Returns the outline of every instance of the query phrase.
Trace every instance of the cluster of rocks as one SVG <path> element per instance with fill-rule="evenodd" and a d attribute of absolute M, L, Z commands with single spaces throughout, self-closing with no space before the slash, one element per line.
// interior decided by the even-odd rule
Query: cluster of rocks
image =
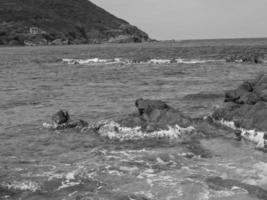
<path fill-rule="evenodd" d="M 130 128 L 141 127 L 141 131 L 148 133 L 163 130 L 169 130 L 170 128 L 178 125 L 181 129 L 193 128 L 196 127 L 195 133 L 201 133 L 198 135 L 203 135 L 200 124 L 203 122 L 206 126 L 213 123 L 214 121 L 222 121 L 233 122 L 237 130 L 241 130 L 239 134 L 240 138 L 243 137 L 256 143 L 258 148 L 265 148 L 267 137 L 265 133 L 267 129 L 267 74 L 262 74 L 255 79 L 243 83 L 236 89 L 225 92 L 225 106 L 214 111 L 209 120 L 200 121 L 196 119 L 192 119 L 183 115 L 178 109 L 173 108 L 161 100 L 153 100 L 140 98 L 135 101 L 135 105 L 137 109 L 137 112 L 121 117 L 115 120 L 115 123 L 122 127 L 128 127 Z M 105 124 L 90 125 L 86 122 L 82 120 L 72 120 L 67 111 L 61 110 L 52 116 L 52 124 L 47 126 L 47 127 L 55 129 L 77 128 L 80 130 L 86 128 L 86 130 L 91 129 L 96 132 L 100 130 Z M 210 134 L 204 131 L 204 135 Z M 241 132 L 244 130 L 249 130 L 244 132 L 244 133 Z M 248 131 L 253 129 L 252 133 Z"/>
<path fill-rule="evenodd" d="M 135 101 L 135 105 L 138 111 L 137 113 L 131 114 L 118 120 L 118 123 L 126 127 L 132 127 L 139 126 L 141 127 L 143 131 L 150 132 L 160 130 L 165 130 L 169 128 L 169 126 L 179 125 L 180 127 L 184 128 L 188 127 L 192 125 L 191 119 L 190 119 L 185 116 L 178 110 L 173 108 L 164 102 L 160 100 L 156 100 L 144 99 L 140 98 Z"/>
<path fill-rule="evenodd" d="M 124 127 L 128 127 L 132 128 L 137 126 L 142 128 L 143 131 L 150 132 L 160 130 L 167 130 L 171 126 L 178 125 L 183 128 L 191 127 L 192 121 L 181 113 L 180 111 L 171 107 L 164 102 L 160 100 L 152 100 L 139 98 L 134 102 L 138 112 L 133 113 L 123 117 L 116 120 L 117 123 Z M 87 127 L 89 127 L 89 123 L 82 120 L 72 120 L 68 112 L 69 111 L 61 110 L 52 115 L 52 121 L 51 125 L 44 125 L 47 127 L 55 129 L 77 128 L 81 129 Z M 95 129 L 99 129 L 100 127 L 91 126 Z"/>
<path fill-rule="evenodd" d="M 214 119 L 219 120 L 234 121 L 236 126 L 251 130 L 251 129 L 259 131 L 267 131 L 267 74 L 261 74 L 255 79 L 250 81 L 246 81 L 240 85 L 237 89 L 228 91 L 225 94 L 225 101 L 226 105 L 222 108 L 216 110 L 212 115 Z"/>
<path fill-rule="evenodd" d="M 264 61 L 264 54 L 256 53 L 251 53 L 249 54 L 242 54 L 232 55 L 226 58 L 226 62 L 235 62 L 248 63 L 252 63 L 256 64 L 263 63 Z"/>

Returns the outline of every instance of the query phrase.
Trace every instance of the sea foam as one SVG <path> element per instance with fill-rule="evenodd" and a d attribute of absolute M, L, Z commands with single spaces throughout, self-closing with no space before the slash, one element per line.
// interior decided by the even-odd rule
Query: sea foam
<path fill-rule="evenodd" d="M 256 148 L 265 148 L 267 145 L 267 140 L 264 139 L 265 134 L 267 134 L 266 132 L 253 130 L 249 130 L 242 128 L 240 128 L 236 127 L 234 122 L 233 121 L 219 120 L 213 120 L 216 122 L 230 128 L 234 130 L 237 130 L 241 132 L 241 137 L 256 144 Z"/>
<path fill-rule="evenodd" d="M 102 64 L 137 64 L 135 63 L 142 64 L 170 64 L 172 63 L 189 64 L 205 63 L 212 62 L 221 62 L 224 60 L 209 60 L 189 59 L 184 59 L 180 58 L 174 59 L 161 59 L 157 58 L 151 59 L 144 61 L 137 61 L 133 59 L 122 58 L 104 59 L 97 58 L 83 59 L 75 59 L 63 58 L 61 62 L 66 63 L 70 65 L 79 64 L 85 65 Z"/>
<path fill-rule="evenodd" d="M 137 140 L 147 138 L 171 138 L 169 139 L 179 138 L 184 134 L 193 132 L 196 129 L 192 126 L 188 126 L 190 127 L 183 128 L 178 125 L 172 126 L 168 126 L 168 130 L 161 130 L 150 132 L 146 132 L 142 131 L 141 127 L 137 127 L 131 128 L 127 127 L 123 127 L 119 124 L 113 121 L 105 121 L 98 131 L 100 135 L 100 136 L 105 137 L 111 140 L 119 140 L 123 141 L 128 140 Z"/>

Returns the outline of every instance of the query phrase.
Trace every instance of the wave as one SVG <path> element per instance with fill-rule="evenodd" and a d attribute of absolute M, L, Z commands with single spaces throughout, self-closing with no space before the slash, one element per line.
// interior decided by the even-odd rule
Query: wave
<path fill-rule="evenodd" d="M 150 132 L 144 132 L 141 127 L 133 127 L 135 128 L 125 127 L 121 126 L 120 124 L 114 121 L 100 121 L 96 123 L 95 123 L 81 129 L 81 132 L 86 132 L 92 130 L 97 130 L 97 133 L 102 137 L 108 138 L 110 140 L 129 141 L 134 140 L 159 138 L 163 138 L 176 139 L 180 138 L 184 135 L 183 134 L 191 133 L 196 129 L 192 126 L 189 126 L 185 128 L 181 127 L 178 125 L 172 126 L 168 126 L 168 130 L 161 130 Z M 49 129 L 56 129 L 56 127 L 51 124 L 45 122 L 44 124 L 43 122 L 43 127 Z"/>
<path fill-rule="evenodd" d="M 92 58 L 88 59 L 73 59 L 63 58 L 62 61 L 64 63 L 71 64 L 69 65 L 80 64 L 86 65 L 95 64 L 171 64 L 175 63 L 184 64 L 196 64 L 200 63 L 217 62 L 221 62 L 225 60 L 209 60 L 189 59 L 183 59 L 179 58 L 175 59 L 152 59 L 141 61 L 137 61 L 134 59 L 117 58 L 109 59 Z"/>
<path fill-rule="evenodd" d="M 236 127 L 234 122 L 232 121 L 228 121 L 221 119 L 223 120 L 217 120 L 213 119 L 215 122 L 230 128 L 232 129 L 240 132 L 240 136 L 243 138 L 256 144 L 256 148 L 258 148 L 262 149 L 267 147 L 267 141 L 265 138 L 266 132 L 253 130 L 249 130 L 242 128 Z"/>
<path fill-rule="evenodd" d="M 27 181 L 15 181 L 10 183 L 4 184 L 3 183 L 2 187 L 5 187 L 10 190 L 15 190 L 26 191 L 30 191 L 34 192 L 38 190 L 39 189 L 39 185 L 35 182 L 26 180 Z"/>
<path fill-rule="evenodd" d="M 177 138 L 181 138 L 183 134 L 190 133 L 194 131 L 196 129 L 192 126 L 188 126 L 190 127 L 183 128 L 178 125 L 172 126 L 168 126 L 168 130 L 161 130 L 150 132 L 143 132 L 141 128 L 142 127 L 137 127 L 131 128 L 127 127 L 123 127 L 119 124 L 113 121 L 108 121 L 110 122 L 104 122 L 98 132 L 100 136 L 105 137 L 111 140 L 118 140 L 122 141 L 133 140 L 137 140 L 151 138 L 168 138 L 172 139 Z"/>

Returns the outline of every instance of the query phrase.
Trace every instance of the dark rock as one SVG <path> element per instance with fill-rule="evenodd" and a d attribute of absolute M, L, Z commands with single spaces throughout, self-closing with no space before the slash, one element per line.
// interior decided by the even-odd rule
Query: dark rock
<path fill-rule="evenodd" d="M 135 106 L 136 106 L 138 110 L 140 115 L 145 114 L 149 114 L 155 109 L 160 110 L 169 109 L 170 107 L 164 102 L 160 100 L 154 100 L 144 99 L 140 98 L 135 101 Z"/>
<path fill-rule="evenodd" d="M 225 94 L 225 102 L 233 101 L 234 102 L 239 99 L 242 98 L 240 97 L 246 94 L 246 93 L 254 91 L 253 90 L 253 88 L 251 83 L 246 81 L 247 82 L 245 82 L 238 87 L 237 89 L 228 91 Z"/>
<path fill-rule="evenodd" d="M 117 120 L 117 122 L 123 126 L 130 127 L 141 126 L 144 131 L 151 132 L 157 130 L 164 130 L 168 129 L 168 126 L 171 126 L 178 125 L 184 128 L 188 127 L 188 126 L 192 125 L 192 121 L 188 118 L 183 115 L 180 111 L 171 107 L 164 102 L 160 100 L 156 100 L 142 99 L 143 98 L 135 100 L 135 105 L 138 111 L 138 113 L 129 115 L 125 117 L 122 119 Z"/>
<path fill-rule="evenodd" d="M 237 130 L 235 131 L 236 139 L 240 141 L 241 139 L 241 131 L 239 130 Z"/>
<path fill-rule="evenodd" d="M 244 93 L 243 96 L 242 94 L 240 98 L 236 100 L 236 103 L 241 104 L 246 104 L 253 105 L 257 103 L 257 102 L 262 98 L 258 96 L 258 94 L 250 92 L 246 92 L 248 93 Z"/>
<path fill-rule="evenodd" d="M 53 115 L 52 116 L 52 123 L 60 125 L 60 124 L 67 123 L 69 122 L 70 118 L 68 111 L 63 110 L 59 110 L 58 112 Z"/>
<path fill-rule="evenodd" d="M 267 131 L 267 75 L 263 74 L 255 79 L 249 82 L 245 82 L 235 90 L 230 91 L 226 92 L 225 97 L 225 102 L 227 102 L 224 107 L 218 109 L 213 112 L 212 117 L 217 120 L 235 121 L 238 126 L 243 128 L 250 129 L 255 129 L 261 131 Z"/>
<path fill-rule="evenodd" d="M 74 128 L 83 129 L 84 127 L 88 127 L 89 123 L 83 120 L 72 120 L 69 115 L 68 111 L 62 110 L 61 110 L 59 111 L 53 115 L 52 116 L 52 122 L 53 128 L 57 129 L 61 129 Z"/>

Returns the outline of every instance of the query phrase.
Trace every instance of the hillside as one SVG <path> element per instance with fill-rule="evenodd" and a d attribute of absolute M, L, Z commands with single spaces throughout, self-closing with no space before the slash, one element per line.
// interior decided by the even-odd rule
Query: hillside
<path fill-rule="evenodd" d="M 0 0 L 0 45 L 25 45 L 68 44 L 81 44 L 92 43 L 115 42 L 141 42 L 149 40 L 148 35 L 136 27 L 131 25 L 127 22 L 114 16 L 91 2 L 87 0 Z"/>

